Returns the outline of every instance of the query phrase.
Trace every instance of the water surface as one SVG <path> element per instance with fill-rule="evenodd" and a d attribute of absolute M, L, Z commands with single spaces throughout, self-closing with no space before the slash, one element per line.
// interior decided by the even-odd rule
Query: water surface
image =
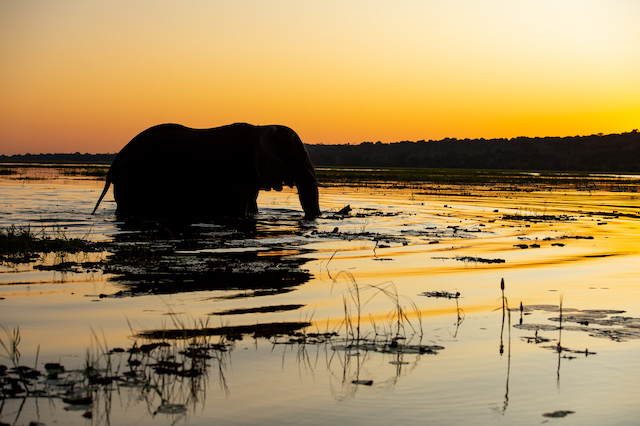
<path fill-rule="evenodd" d="M 60 362 L 67 370 L 82 369 L 89 359 L 99 358 L 108 350 L 161 341 L 140 337 L 140 333 L 163 333 L 178 359 L 190 340 L 168 338 L 169 331 L 209 329 L 210 336 L 197 338 L 210 347 L 205 374 L 189 377 L 155 373 L 148 358 L 141 357 L 146 384 L 116 381 L 94 393 L 93 405 L 74 410 L 59 397 L 5 398 L 0 413 L 0 422 L 23 424 L 37 420 L 49 424 L 209 424 L 215 421 L 230 424 L 391 424 L 538 424 L 546 421 L 567 424 L 630 424 L 638 418 L 640 310 L 639 201 L 637 192 L 551 188 L 532 188 L 387 184 L 322 187 L 319 200 L 325 216 L 315 221 L 304 221 L 295 190 L 260 193 L 260 214 L 250 223 L 205 223 L 178 230 L 130 228 L 115 220 L 113 196 L 108 195 L 94 217 L 90 214 L 103 186 L 99 180 L 25 168 L 22 175 L 0 176 L 0 226 L 27 225 L 42 232 L 117 242 L 107 252 L 47 255 L 29 264 L 3 264 L 0 268 L 0 323 L 8 329 L 20 326 L 20 363 L 43 370 L 45 362 Z M 442 349 L 398 352 L 374 346 L 347 347 L 359 314 L 360 334 L 369 342 L 388 341 L 399 333 L 395 313 L 398 305 L 404 308 L 400 345 Z M 301 333 L 296 341 L 284 334 L 256 338 L 258 326 L 287 325 Z M 131 353 L 109 355 L 118 376 L 131 369 Z M 39 265 L 57 265 L 64 260 L 80 265 L 65 271 L 33 269 Z M 360 309 L 353 303 L 354 284 L 361 290 Z M 385 296 L 380 289 L 397 293 L 397 301 Z M 309 338 L 309 333 L 335 333 L 322 338 Z M 352 209 L 347 216 L 336 213 L 348 204 Z M 164 348 L 150 354 L 157 360 Z M 91 410 L 91 421 L 81 416 Z M 504 278 L 504 298 L 499 285 Z"/>

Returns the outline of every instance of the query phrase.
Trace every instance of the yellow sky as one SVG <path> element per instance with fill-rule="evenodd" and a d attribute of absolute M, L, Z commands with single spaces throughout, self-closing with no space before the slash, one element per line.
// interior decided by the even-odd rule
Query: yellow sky
<path fill-rule="evenodd" d="M 296 0 L 216 1 L 114 0 L 99 2 L 82 0 L 0 1 L 0 154 L 51 152 L 116 152 L 140 131 L 157 123 L 175 122 L 194 127 L 211 127 L 241 121 L 256 124 L 285 124 L 295 129 L 306 143 L 351 143 L 426 139 L 566 135 L 625 132 L 640 126 L 640 0 L 518 0 L 312 1 Z"/>

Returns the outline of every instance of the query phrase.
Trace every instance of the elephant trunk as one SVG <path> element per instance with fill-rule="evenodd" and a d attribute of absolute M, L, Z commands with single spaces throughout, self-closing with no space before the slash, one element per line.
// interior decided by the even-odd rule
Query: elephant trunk
<path fill-rule="evenodd" d="M 318 198 L 318 186 L 317 182 L 306 182 L 304 183 L 298 183 L 297 186 L 300 203 L 305 213 L 305 219 L 312 219 L 321 215 Z"/>

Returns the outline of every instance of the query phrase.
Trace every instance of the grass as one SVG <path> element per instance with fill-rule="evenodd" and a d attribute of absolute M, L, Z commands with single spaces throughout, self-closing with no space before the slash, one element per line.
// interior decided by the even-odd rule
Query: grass
<path fill-rule="evenodd" d="M 2 353 L 0 353 L 0 358 L 4 358 L 9 360 L 13 367 L 10 371 L 14 376 L 0 381 L 0 395 L 4 397 L 5 395 L 12 396 L 22 392 L 30 395 L 34 392 L 33 383 L 41 374 L 36 370 L 26 366 L 20 365 L 21 354 L 19 349 L 19 345 L 21 341 L 20 331 L 18 326 L 12 329 L 2 326 L 7 339 L 0 338 L 0 345 L 2 349 Z M 0 371 L 0 376 L 6 376 L 6 367 L 0 365 L 0 367 L 4 367 Z M 39 345 L 36 352 L 35 363 L 37 367 L 39 353 Z"/>
<path fill-rule="evenodd" d="M 337 277 L 345 277 L 347 288 L 343 295 L 344 318 L 343 323 L 349 344 L 353 346 L 368 345 L 370 339 L 368 339 L 369 334 L 364 332 L 362 321 L 365 306 L 375 298 L 384 297 L 389 303 L 391 308 L 385 319 L 386 323 L 377 323 L 371 317 L 371 325 L 374 331 L 375 339 L 381 339 L 383 344 L 398 348 L 398 341 L 408 339 L 408 334 L 417 335 L 420 340 L 423 335 L 421 312 L 414 302 L 409 299 L 403 303 L 396 287 L 391 281 L 378 285 L 359 285 L 351 273 L 341 272 Z"/>
<path fill-rule="evenodd" d="M 204 401 L 208 369 L 217 361 L 221 384 L 226 389 L 225 372 L 227 353 L 231 345 L 222 336 L 217 343 L 212 343 L 210 337 L 202 334 L 190 336 L 170 342 L 165 339 L 159 342 L 140 343 L 137 339 L 129 349 L 117 348 L 109 349 L 105 337 L 99 337 L 92 328 L 91 344 L 86 353 L 83 364 L 80 369 L 68 370 L 58 362 L 45 364 L 46 373 L 20 365 L 20 329 L 3 327 L 6 336 L 0 336 L 0 357 L 10 360 L 11 368 L 0 365 L 0 401 L 11 398 L 42 397 L 62 399 L 68 409 L 77 410 L 85 419 L 107 415 L 111 408 L 110 402 L 112 394 L 126 389 L 139 389 L 139 398 L 145 400 L 150 407 L 157 406 L 156 413 L 178 414 L 186 412 L 188 407 L 194 407 L 198 401 Z M 196 322 L 193 327 L 207 329 L 207 322 Z M 14 424 L 18 421 L 24 402 L 15 414 Z M 186 330 L 187 326 L 179 321 L 174 321 L 174 325 Z M 4 406 L 0 402 L 0 414 Z M 36 367 L 39 362 L 36 354 Z"/>
<path fill-rule="evenodd" d="M 67 176 L 77 176 L 98 177 L 102 178 L 106 176 L 110 167 L 106 166 L 94 165 L 96 166 L 76 167 L 71 167 L 61 168 L 61 174 Z"/>
<path fill-rule="evenodd" d="M 86 236 L 82 238 L 71 237 L 63 230 L 59 228 L 55 228 L 47 233 L 44 227 L 39 231 L 35 231 L 29 226 L 16 226 L 12 225 L 7 227 L 0 227 L 0 261 L 11 262 L 17 263 L 30 261 L 35 258 L 39 257 L 38 253 L 49 253 L 54 252 L 73 253 L 93 251 L 97 250 L 97 244 L 88 240 Z"/>
<path fill-rule="evenodd" d="M 19 362 L 21 355 L 18 347 L 20 343 L 21 339 L 20 334 L 19 327 L 15 327 L 14 329 L 10 329 L 4 326 L 3 325 L 3 329 L 6 335 L 6 340 L 0 338 L 0 345 L 2 348 L 3 352 L 0 357 L 8 359 L 14 367 L 19 366 Z"/>
<path fill-rule="evenodd" d="M 566 172 L 538 171 L 529 172 L 509 170 L 451 169 L 399 168 L 316 167 L 316 173 L 320 182 L 328 184 L 358 184 L 388 182 L 423 183 L 449 185 L 489 185 L 498 186 L 502 185 L 515 186 L 545 186 L 593 190 L 624 186 L 637 189 L 640 183 L 638 179 L 615 177 L 599 174 L 592 175 L 586 172 Z"/>

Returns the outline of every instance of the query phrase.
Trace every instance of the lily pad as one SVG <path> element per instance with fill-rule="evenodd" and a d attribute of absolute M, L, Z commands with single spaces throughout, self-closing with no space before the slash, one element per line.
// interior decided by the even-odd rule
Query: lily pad
<path fill-rule="evenodd" d="M 372 386 L 373 384 L 373 380 L 353 380 L 352 383 L 358 385 Z"/>
<path fill-rule="evenodd" d="M 512 327 L 519 329 L 535 331 L 539 330 L 546 331 L 553 331 L 558 330 L 558 327 L 553 325 L 545 324 L 528 324 L 524 323 L 526 324 L 517 324 Z"/>
<path fill-rule="evenodd" d="M 566 417 L 567 415 L 575 413 L 574 411 L 566 410 L 559 410 L 549 413 L 544 413 L 543 415 L 544 417 L 555 418 L 559 418 Z"/>
<path fill-rule="evenodd" d="M 158 408 L 157 413 L 166 414 L 181 414 L 186 412 L 187 410 L 186 406 L 182 404 L 163 404 Z"/>

